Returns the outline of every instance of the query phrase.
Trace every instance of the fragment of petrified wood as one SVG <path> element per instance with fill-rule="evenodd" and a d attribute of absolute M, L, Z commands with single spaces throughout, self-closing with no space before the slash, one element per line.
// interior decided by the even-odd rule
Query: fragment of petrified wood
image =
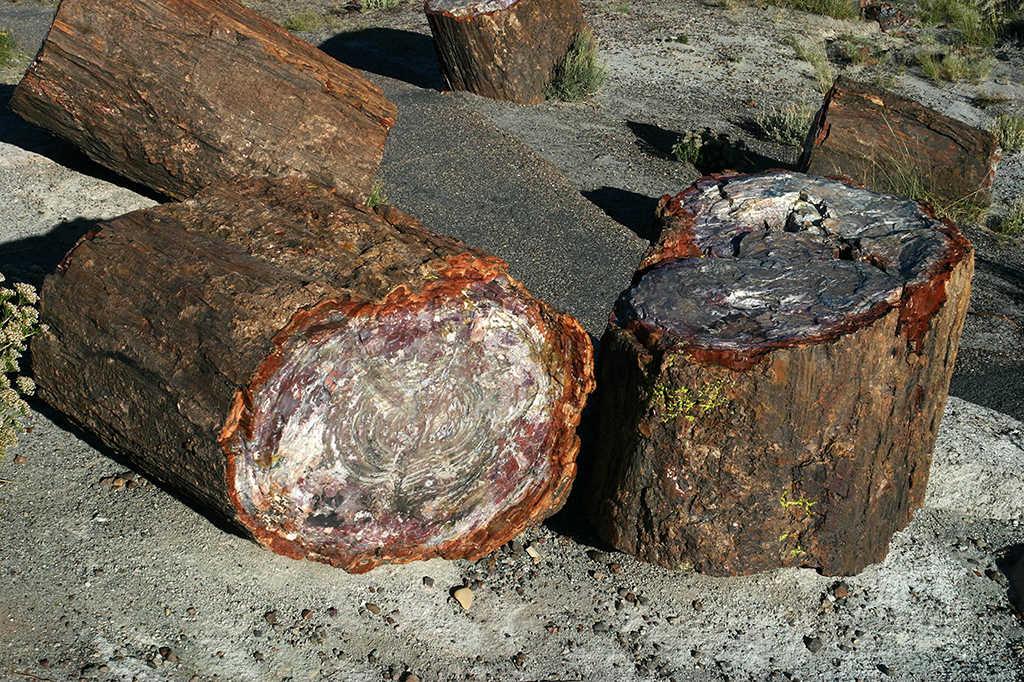
<path fill-rule="evenodd" d="M 367 198 L 383 154 L 385 140 L 397 110 L 360 72 L 339 62 L 233 0 L 62 0 L 43 47 L 12 97 L 10 107 L 20 115 L 78 146 L 92 159 L 122 175 L 170 197 L 187 198 L 204 186 L 238 177 L 278 177 L 291 174 L 305 175 L 361 202 Z"/>
<path fill-rule="evenodd" d="M 885 557 L 892 534 L 906 526 L 923 501 L 931 459 L 969 297 L 974 250 L 953 224 L 934 219 L 923 205 L 830 180 L 783 172 L 706 178 L 678 196 L 663 198 L 658 209 L 664 230 L 615 308 L 601 345 L 597 402 L 598 444 L 591 479 L 580 486 L 590 491 L 590 511 L 605 539 L 621 550 L 668 567 L 692 567 L 712 575 L 745 574 L 785 566 L 813 567 L 826 574 L 853 574 Z"/>
<path fill-rule="evenodd" d="M 505 262 L 430 231 L 393 208 L 376 213 L 297 179 L 213 185 L 189 201 L 126 214 L 83 238 L 43 287 L 41 313 L 51 330 L 32 344 L 34 373 L 43 398 L 132 459 L 148 475 L 202 507 L 231 520 L 261 544 L 291 557 L 308 557 L 360 573 L 382 563 L 435 557 L 472 558 L 484 555 L 559 508 L 575 476 L 579 414 L 593 383 L 591 342 L 574 318 L 555 312 L 507 274 Z"/>
<path fill-rule="evenodd" d="M 1000 153 L 998 143 L 991 134 L 939 113 L 919 103 L 884 90 L 840 76 L 826 96 L 815 118 L 803 152 L 800 169 L 807 173 L 849 179 L 868 188 L 905 195 L 911 192 L 924 192 L 935 202 L 947 203 L 968 202 L 983 205 L 990 203 L 991 187 Z"/>
<path fill-rule="evenodd" d="M 450 89 L 467 91 L 489 98 L 520 103 L 539 103 L 545 100 L 544 91 L 563 62 L 577 35 L 587 28 L 578 0 L 426 0 L 425 11 L 432 32 L 443 77 Z"/>

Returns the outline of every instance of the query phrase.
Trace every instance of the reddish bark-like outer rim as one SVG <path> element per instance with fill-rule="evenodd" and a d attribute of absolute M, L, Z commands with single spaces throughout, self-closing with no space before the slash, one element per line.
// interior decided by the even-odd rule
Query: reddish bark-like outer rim
<path fill-rule="evenodd" d="M 575 318 L 551 310 L 530 296 L 528 306 L 533 322 L 541 328 L 563 363 L 569 363 L 561 397 L 556 404 L 551 420 L 552 428 L 542 447 L 551 455 L 551 475 L 538 487 L 510 508 L 501 510 L 487 524 L 464 536 L 440 545 L 393 553 L 382 547 L 372 551 L 350 552 L 288 539 L 258 523 L 245 509 L 235 485 L 238 463 L 237 440 L 251 435 L 251 400 L 284 362 L 287 342 L 300 330 L 315 330 L 320 321 L 336 311 L 351 317 L 375 315 L 418 306 L 428 300 L 456 295 L 473 281 L 489 282 L 498 277 L 505 277 L 508 284 L 529 296 L 524 287 L 506 274 L 507 264 L 497 257 L 466 254 L 446 258 L 449 268 L 441 272 L 438 279 L 428 281 L 415 293 L 400 285 L 380 303 L 332 298 L 308 310 L 299 311 L 273 339 L 274 350 L 264 361 L 247 387 L 239 391 L 218 440 L 226 456 L 226 472 L 230 501 L 237 511 L 238 520 L 261 545 L 277 553 L 296 559 L 309 559 L 329 564 L 353 573 L 364 573 L 383 563 L 403 563 L 434 558 L 477 560 L 509 541 L 525 529 L 560 509 L 568 495 L 576 473 L 576 457 L 581 446 L 576 431 L 587 395 L 594 390 L 592 342 Z M 562 332 L 553 339 L 553 332 Z"/>
<path fill-rule="evenodd" d="M 972 247 L 959 228 L 949 219 L 937 219 L 933 206 L 918 200 L 917 204 L 923 214 L 940 222 L 939 230 L 947 239 L 946 255 L 926 270 L 924 281 L 919 284 L 905 286 L 900 300 L 895 306 L 883 301 L 875 305 L 866 313 L 855 317 L 823 334 L 791 340 L 769 342 L 756 349 L 722 349 L 685 339 L 685 345 L 680 346 L 680 338 L 638 319 L 623 320 L 617 308 L 610 315 L 610 326 L 614 329 L 628 328 L 646 348 L 676 349 L 695 361 L 718 365 L 740 371 L 749 369 L 758 364 L 765 355 L 774 350 L 829 342 L 871 324 L 895 307 L 899 308 L 899 330 L 906 336 L 908 344 L 914 353 L 920 354 L 930 321 L 947 299 L 946 284 L 954 270 L 972 251 Z M 648 270 L 661 263 L 703 256 L 695 241 L 694 226 L 698 217 L 684 206 L 688 199 L 715 185 L 721 186 L 750 175 L 731 171 L 700 178 L 691 187 L 676 195 L 663 195 L 656 210 L 659 220 L 665 227 L 658 241 L 645 255 L 630 285 L 636 286 Z M 863 187 L 844 178 L 826 178 L 855 187 Z"/>

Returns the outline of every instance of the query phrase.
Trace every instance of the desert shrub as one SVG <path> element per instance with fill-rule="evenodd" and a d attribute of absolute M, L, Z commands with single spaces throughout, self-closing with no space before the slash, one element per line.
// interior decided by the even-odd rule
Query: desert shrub
<path fill-rule="evenodd" d="M 596 93 L 603 84 L 606 77 L 607 65 L 598 61 L 598 43 L 589 29 L 584 29 L 576 37 L 561 65 L 556 69 L 555 76 L 545 89 L 545 97 L 562 101 L 580 101 Z"/>
<path fill-rule="evenodd" d="M 401 4 L 404 0 L 359 0 L 359 7 L 361 11 L 369 11 L 386 9 L 390 9 L 396 7 Z"/>
<path fill-rule="evenodd" d="M 1003 150 L 1010 153 L 1015 153 L 1024 149 L 1024 116 L 1018 115 L 1000 114 L 991 125 L 990 132 L 998 139 Z"/>
<path fill-rule="evenodd" d="M 823 44 L 815 42 L 806 42 L 798 38 L 792 37 L 785 42 L 792 47 L 797 57 L 809 63 L 812 67 L 820 92 L 825 93 L 833 86 L 836 74 L 829 60 Z"/>
<path fill-rule="evenodd" d="M 935 81 L 944 80 L 950 82 L 959 82 L 963 81 L 978 82 L 986 77 L 996 63 L 994 57 L 980 50 L 969 48 L 959 48 L 951 50 L 928 51 L 917 53 L 916 60 L 923 75 L 930 80 Z"/>
<path fill-rule="evenodd" d="M 334 16 L 310 11 L 297 14 L 287 19 L 282 25 L 288 31 L 304 33 L 314 33 L 323 29 L 333 27 L 336 23 Z"/>
<path fill-rule="evenodd" d="M 759 112 L 755 120 L 755 124 L 765 139 L 771 140 L 783 145 L 798 147 L 802 146 L 808 133 L 815 111 L 811 106 L 805 103 L 798 103 Z"/>
<path fill-rule="evenodd" d="M 33 286 L 19 282 L 8 288 L 0 288 L 0 456 L 18 442 L 17 434 L 23 429 L 23 420 L 29 416 L 29 407 L 21 396 L 34 394 L 35 386 L 30 378 L 19 375 L 19 361 L 27 347 L 27 339 L 33 335 L 46 330 L 45 326 L 40 324 L 37 310 L 38 296 Z M 4 275 L 0 274 L 0 282 L 5 281 Z"/>
<path fill-rule="evenodd" d="M 373 208 L 379 205 L 387 204 L 388 200 L 383 185 L 379 182 L 374 182 L 371 188 L 371 192 L 366 202 L 367 207 Z"/>
<path fill-rule="evenodd" d="M 1009 208 L 1008 212 L 1000 218 L 997 224 L 997 231 L 1002 234 L 1015 237 L 1024 236 L 1024 197 L 1018 197 Z"/>
<path fill-rule="evenodd" d="M 17 41 L 12 29 L 0 29 L 0 67 L 14 66 L 18 61 L 17 46 Z"/>
<path fill-rule="evenodd" d="M 859 16 L 859 3 L 854 0 L 768 0 L 769 4 L 804 11 L 811 13 L 828 16 L 839 19 L 853 19 Z"/>

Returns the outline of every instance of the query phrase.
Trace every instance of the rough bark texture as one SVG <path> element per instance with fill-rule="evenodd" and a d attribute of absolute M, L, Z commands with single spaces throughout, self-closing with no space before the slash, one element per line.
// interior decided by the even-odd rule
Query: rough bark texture
<path fill-rule="evenodd" d="M 338 198 L 325 188 L 291 179 L 213 186 L 186 202 L 132 213 L 105 224 L 82 240 L 43 286 L 42 315 L 51 331 L 33 339 L 33 370 L 43 398 L 132 459 L 149 476 L 240 526 L 260 543 L 288 556 L 312 558 L 359 573 L 381 563 L 436 557 L 477 559 L 559 508 L 575 475 L 579 413 L 593 384 L 592 347 L 577 321 L 552 310 L 506 274 L 505 262 L 433 233 L 395 209 L 374 211 Z"/>
<path fill-rule="evenodd" d="M 992 135 L 885 90 L 840 77 L 826 96 L 809 133 L 801 162 L 801 171 L 824 176 L 845 178 L 879 191 L 907 194 L 911 187 L 924 190 L 938 202 L 968 201 L 986 205 L 990 202 L 991 187 L 1000 153 L 998 143 Z"/>
<path fill-rule="evenodd" d="M 892 534 L 906 526 L 923 501 L 930 463 L 969 297 L 974 251 L 955 226 L 936 220 L 916 203 L 824 179 L 781 172 L 704 179 L 682 194 L 663 198 L 658 211 L 664 230 L 614 311 L 603 340 L 598 373 L 598 451 L 587 488 L 591 513 L 605 539 L 621 550 L 669 567 L 692 567 L 712 575 L 745 574 L 785 566 L 815 567 L 826 574 L 853 574 L 885 557 Z"/>
<path fill-rule="evenodd" d="M 361 202 L 367 198 L 383 154 L 386 135 L 394 122 L 397 108 L 357 71 L 337 61 L 233 0 L 63 0 L 39 55 L 15 91 L 9 106 L 23 117 L 72 142 L 93 159 L 124 176 L 171 197 L 186 198 L 205 186 L 237 177 L 278 177 L 291 174 L 305 175 Z"/>
<path fill-rule="evenodd" d="M 523 103 L 537 103 L 545 101 L 544 90 L 563 61 L 575 38 L 586 26 L 578 0 L 479 0 L 475 2 L 462 0 L 428 0 L 424 7 L 433 36 L 443 76 L 451 90 L 463 90 L 494 99 Z"/>

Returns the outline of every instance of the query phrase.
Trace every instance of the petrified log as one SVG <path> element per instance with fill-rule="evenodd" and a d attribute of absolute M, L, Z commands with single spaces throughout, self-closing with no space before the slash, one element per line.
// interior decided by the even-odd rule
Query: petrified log
<path fill-rule="evenodd" d="M 551 81 L 579 33 L 587 28 L 578 0 L 426 0 L 425 11 L 434 39 L 442 74 L 450 89 L 467 91 L 493 99 L 524 103 L 544 102 L 544 89 Z"/>
<path fill-rule="evenodd" d="M 937 221 L 918 203 L 815 177 L 776 171 L 760 175 L 707 177 L 680 195 L 663 198 L 658 209 L 664 230 L 615 308 L 602 341 L 597 398 L 598 447 L 589 487 L 591 513 L 605 539 L 621 550 L 669 567 L 693 567 L 710 575 L 744 574 L 785 566 L 815 567 L 825 574 L 852 574 L 885 557 L 892 534 L 905 526 L 923 502 L 931 458 L 969 297 L 974 251 L 953 223 Z"/>
<path fill-rule="evenodd" d="M 573 318 L 555 312 L 507 275 L 505 262 L 430 231 L 395 209 L 371 211 L 297 179 L 211 186 L 191 200 L 126 214 L 83 238 L 43 287 L 41 315 L 51 330 L 33 340 L 33 369 L 43 398 L 132 459 L 148 476 L 233 522 L 260 543 L 284 555 L 316 559 L 359 573 L 382 563 L 437 557 L 472 559 L 484 555 L 559 508 L 574 478 L 579 413 L 593 384 L 591 341 Z"/>
<path fill-rule="evenodd" d="M 393 124 L 397 109 L 362 75 L 233 0 L 62 0 L 43 47 L 12 97 L 10 107 L 20 115 L 77 145 L 91 158 L 130 179 L 176 199 L 189 197 L 202 187 L 239 176 L 268 178 L 301 173 L 361 202 L 367 198 L 383 154 L 386 135 Z"/>
<path fill-rule="evenodd" d="M 800 169 L 804 172 L 848 179 L 871 189 L 905 195 L 912 191 L 924 191 L 936 202 L 951 204 L 966 201 L 981 205 L 988 205 L 996 165 L 1000 156 L 999 144 L 992 135 L 893 93 L 840 76 L 825 97 L 813 123 L 804 148 Z"/>

